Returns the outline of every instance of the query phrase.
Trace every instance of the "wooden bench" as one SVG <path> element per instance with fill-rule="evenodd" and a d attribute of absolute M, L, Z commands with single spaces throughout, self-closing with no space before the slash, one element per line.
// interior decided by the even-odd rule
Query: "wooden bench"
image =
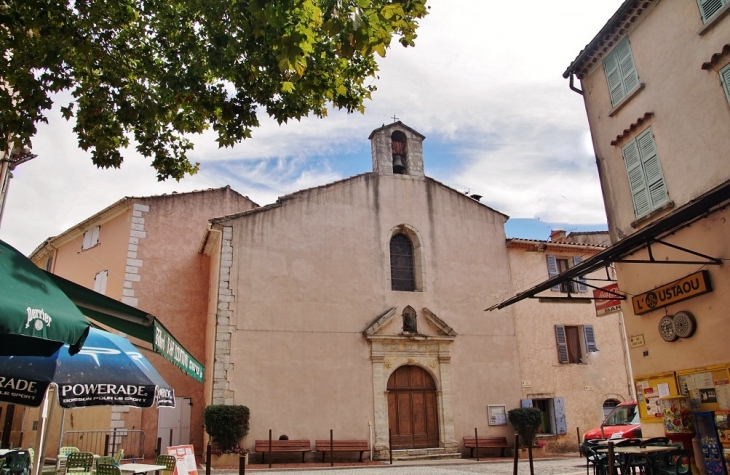
<path fill-rule="evenodd" d="M 304 462 L 305 453 L 311 451 L 311 444 L 310 440 L 301 440 L 271 440 L 271 452 L 302 452 L 302 462 Z M 269 450 L 269 440 L 255 440 L 255 452 L 258 452 L 262 453 L 262 464 L 265 460 L 265 455 Z"/>
<path fill-rule="evenodd" d="M 512 444 L 509 444 L 506 437 L 478 437 L 478 445 L 475 437 L 464 437 L 463 440 L 465 448 L 470 448 L 470 457 L 474 457 L 474 449 L 478 447 L 479 449 L 486 448 L 497 448 L 501 449 L 500 456 L 504 457 L 506 448 L 512 448 Z"/>
<path fill-rule="evenodd" d="M 329 438 L 326 440 L 315 440 L 316 452 L 322 452 L 322 462 L 324 462 L 326 453 L 331 451 L 336 452 L 355 452 L 359 451 L 360 453 L 359 461 L 362 462 L 362 457 L 364 452 L 369 450 L 368 442 L 365 440 L 333 440 L 331 446 Z"/>

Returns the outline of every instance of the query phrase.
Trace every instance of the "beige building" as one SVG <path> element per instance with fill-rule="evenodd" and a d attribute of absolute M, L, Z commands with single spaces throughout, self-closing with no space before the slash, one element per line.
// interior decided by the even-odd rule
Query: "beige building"
<path fill-rule="evenodd" d="M 145 197 L 126 197 L 57 236 L 48 239 L 29 256 L 36 264 L 60 276 L 156 316 L 194 358 L 205 365 L 205 323 L 207 319 L 208 257 L 198 253 L 201 233 L 210 217 L 255 208 L 256 204 L 227 187 L 194 192 Z M 87 439 L 99 436 L 91 430 L 126 432 L 136 454 L 140 449 L 148 457 L 153 456 L 159 437 L 162 450 L 169 445 L 192 443 L 199 452 L 203 452 L 202 411 L 205 405 L 204 384 L 196 381 L 161 356 L 151 351 L 144 354 L 175 391 L 176 409 L 142 409 L 119 407 L 78 408 L 64 411 L 65 417 L 61 427 L 60 408 L 55 409 L 56 416 L 50 427 L 46 456 L 55 457 L 60 433 L 65 433 L 63 445 L 77 445 L 76 437 L 82 436 Z M 34 422 L 37 418 L 37 410 L 30 410 L 25 418 L 15 408 L 15 419 L 25 420 L 24 441 L 35 441 Z M 103 434 L 92 450 L 100 454 L 104 445 Z M 133 339 L 138 347 L 151 349 L 151 344 Z M 131 455 L 132 447 L 128 445 L 127 454 Z"/>
<path fill-rule="evenodd" d="M 529 295 L 541 295 L 549 286 L 605 266 L 615 264 L 629 339 L 631 358 L 644 436 L 664 435 L 659 397 L 682 395 L 693 410 L 730 409 L 730 351 L 726 310 L 730 305 L 730 273 L 725 262 L 730 256 L 730 215 L 726 207 L 730 199 L 730 163 L 727 150 L 730 146 L 730 22 L 728 1 L 687 1 L 627 0 L 564 72 L 572 88 L 584 96 L 609 223 L 613 246 L 573 269 L 499 305 L 503 308 Z"/>

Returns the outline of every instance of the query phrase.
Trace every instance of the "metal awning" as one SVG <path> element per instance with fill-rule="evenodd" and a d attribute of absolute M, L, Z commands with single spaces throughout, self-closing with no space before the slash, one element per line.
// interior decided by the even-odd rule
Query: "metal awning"
<path fill-rule="evenodd" d="M 70 299 L 88 318 L 138 339 L 151 344 L 154 351 L 158 353 L 177 366 L 184 372 L 199 382 L 203 382 L 204 366 L 199 362 L 181 345 L 155 316 L 61 277 L 49 272 L 45 272 Z"/>
<path fill-rule="evenodd" d="M 615 262 L 624 263 L 663 264 L 697 264 L 720 265 L 722 260 L 712 257 L 666 242 L 663 238 L 720 209 L 730 203 L 730 180 L 678 208 L 666 216 L 623 239 L 612 246 L 581 262 L 568 270 L 506 300 L 485 309 L 487 311 L 504 308 L 527 298 L 540 298 L 537 294 L 567 281 L 576 281 L 580 277 L 610 265 Z M 683 251 L 702 260 L 663 261 L 654 260 L 651 250 L 652 244 L 659 244 Z M 642 260 L 625 258 L 644 248 L 648 248 L 649 258 Z"/>

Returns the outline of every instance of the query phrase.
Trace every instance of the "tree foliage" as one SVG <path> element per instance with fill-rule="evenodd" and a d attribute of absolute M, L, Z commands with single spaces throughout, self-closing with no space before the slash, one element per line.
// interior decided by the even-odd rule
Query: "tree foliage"
<path fill-rule="evenodd" d="M 205 432 L 211 437 L 213 443 L 219 450 L 224 451 L 230 450 L 237 446 L 240 440 L 248 434 L 249 430 L 249 424 L 250 412 L 248 406 L 236 405 L 210 405 L 205 408 L 204 415 Z"/>
<path fill-rule="evenodd" d="M 189 136 L 213 127 L 220 147 L 231 146 L 249 137 L 259 123 L 256 112 L 264 111 L 280 123 L 309 115 L 326 116 L 328 104 L 351 112 L 364 110 L 364 102 L 375 89 L 371 82 L 377 70 L 375 55 L 384 56 L 394 36 L 405 46 L 413 46 L 419 19 L 428 14 L 424 0 L 0 0 L 0 45 L 4 52 L 0 58 L 0 136 L 16 147 L 30 146 L 38 122 L 47 122 L 45 114 L 52 107 L 53 93 L 69 90 L 74 98 L 60 109 L 65 118 L 76 117 L 75 130 L 80 148 L 91 152 L 92 161 L 99 167 L 119 167 L 123 161 L 122 150 L 133 142 L 140 154 L 151 159 L 159 180 L 183 177 L 199 169 L 186 157 L 192 146 Z"/>

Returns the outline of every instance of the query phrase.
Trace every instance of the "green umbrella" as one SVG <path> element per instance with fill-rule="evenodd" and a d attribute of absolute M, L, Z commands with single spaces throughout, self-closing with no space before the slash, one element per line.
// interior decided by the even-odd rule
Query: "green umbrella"
<path fill-rule="evenodd" d="M 50 356 L 66 342 L 71 346 L 70 352 L 75 353 L 80 350 L 91 326 L 79 309 L 55 283 L 45 273 L 26 257 L 11 246 L 0 240 L 0 356 Z"/>

